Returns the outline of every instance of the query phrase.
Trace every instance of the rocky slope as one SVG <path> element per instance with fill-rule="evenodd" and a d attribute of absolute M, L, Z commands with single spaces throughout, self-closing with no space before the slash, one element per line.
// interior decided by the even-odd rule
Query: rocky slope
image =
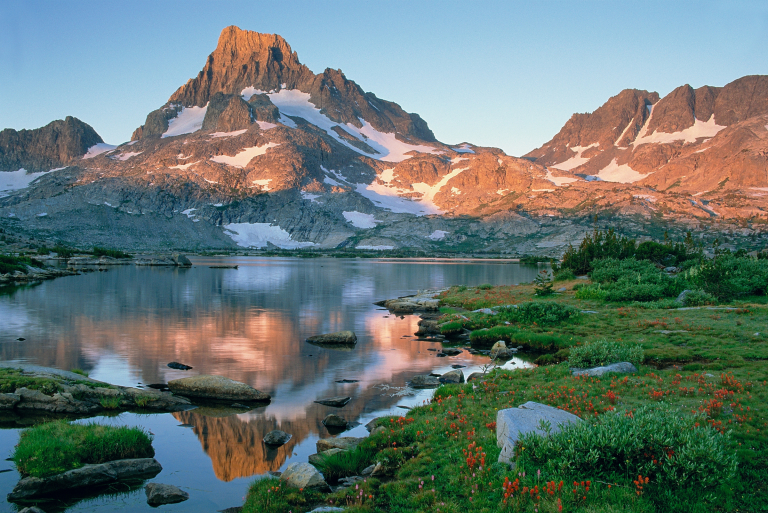
<path fill-rule="evenodd" d="M 85 246 L 95 244 L 131 249 L 294 248 L 426 249 L 465 252 L 491 251 L 518 254 L 558 254 L 593 228 L 596 213 L 599 225 L 617 227 L 633 235 L 660 236 L 665 231 L 699 230 L 703 233 L 761 234 L 767 219 L 766 139 L 768 135 L 768 77 L 744 77 L 722 88 L 682 86 L 660 100 L 659 94 L 627 89 L 590 114 L 575 114 L 551 141 L 522 158 L 510 157 L 498 149 L 440 143 L 420 117 L 363 90 L 337 69 L 314 75 L 281 36 L 250 32 L 228 26 L 198 75 L 182 86 L 134 132 L 132 141 L 113 148 L 82 136 L 80 145 L 56 161 L 3 160 L 0 192 L 0 219 L 6 230 Z M 18 170 L 22 162 L 35 172 L 65 165 L 69 167 L 35 175 Z M 22 145 L 30 155 L 46 155 L 33 144 Z"/>

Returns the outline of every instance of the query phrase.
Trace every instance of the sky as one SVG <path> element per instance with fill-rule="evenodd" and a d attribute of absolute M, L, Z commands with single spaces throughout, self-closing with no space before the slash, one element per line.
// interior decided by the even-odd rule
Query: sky
<path fill-rule="evenodd" d="M 502 148 L 509 155 L 520 156 L 550 140 L 574 112 L 592 112 L 626 87 L 656 91 L 663 96 L 682 84 L 722 86 L 742 76 L 768 73 L 768 1 L 690 1 L 548 0 L 467 2 L 411 0 L 205 1 L 46 1 L 0 2 L 0 128 L 33 129 L 71 114 L 91 125 L 111 145 L 125 142 L 151 111 L 163 105 L 173 92 L 202 69 L 224 26 L 236 25 L 243 29 L 283 35 L 304 64 L 317 74 L 328 68 L 340 69 L 363 88 L 425 118 L 438 140 L 451 144 L 463 142 Z"/>

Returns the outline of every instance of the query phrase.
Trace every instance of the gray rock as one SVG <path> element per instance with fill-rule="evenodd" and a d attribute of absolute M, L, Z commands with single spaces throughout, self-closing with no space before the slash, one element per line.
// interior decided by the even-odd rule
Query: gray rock
<path fill-rule="evenodd" d="M 364 476 L 372 475 L 371 474 L 375 468 L 375 464 L 374 464 L 372 465 L 371 465 L 362 470 L 361 474 Z"/>
<path fill-rule="evenodd" d="M 440 384 L 439 378 L 434 376 L 428 375 L 417 375 L 412 378 L 410 382 L 410 386 L 414 388 L 429 388 L 438 387 Z"/>
<path fill-rule="evenodd" d="M 495 315 L 498 313 L 488 308 L 480 308 L 482 309 L 477 309 L 471 312 L 474 313 L 482 313 L 488 315 Z"/>
<path fill-rule="evenodd" d="M 313 336 L 306 339 L 308 343 L 325 344 L 331 345 L 334 344 L 341 344 L 348 345 L 355 344 L 357 340 L 356 334 L 352 331 L 346 330 L 332 333 Z"/>
<path fill-rule="evenodd" d="M 676 302 L 682 304 L 683 306 L 687 306 L 687 299 L 688 295 L 692 293 L 694 291 L 687 289 L 681 292 L 676 299 Z"/>
<path fill-rule="evenodd" d="M 49 495 L 57 494 L 64 490 L 96 486 L 118 482 L 123 479 L 142 477 L 155 477 L 162 469 L 161 465 L 153 458 L 119 460 L 93 465 L 84 465 L 83 467 L 45 478 L 28 477 L 21 479 L 7 497 L 8 501 L 15 501 Z"/>
<path fill-rule="evenodd" d="M 497 359 L 503 360 L 504 359 L 509 359 L 513 357 L 513 354 L 517 352 L 517 348 L 508 348 L 504 340 L 498 340 L 492 347 L 490 353 L 490 357 L 492 360 Z"/>
<path fill-rule="evenodd" d="M 561 287 L 557 289 L 557 292 L 565 292 L 567 290 L 566 287 Z"/>
<path fill-rule="evenodd" d="M 319 439 L 316 443 L 317 454 L 335 448 L 343 450 L 353 450 L 364 438 L 352 437 L 337 437 L 333 438 Z"/>
<path fill-rule="evenodd" d="M 310 511 L 309 513 L 321 513 L 342 512 L 346 510 L 343 508 L 332 506 L 320 506 Z"/>
<path fill-rule="evenodd" d="M 346 405 L 352 399 L 349 397 L 344 397 L 339 396 L 313 401 L 317 403 L 328 406 L 337 407 L 342 407 Z"/>
<path fill-rule="evenodd" d="M 370 432 L 377 426 L 379 419 L 378 417 L 377 417 L 368 422 L 365 426 L 366 429 Z"/>
<path fill-rule="evenodd" d="M 621 362 L 603 366 L 587 369 L 571 369 L 572 375 L 577 376 L 583 375 L 588 376 L 601 376 L 608 373 L 637 373 L 638 369 L 631 363 L 627 362 Z"/>
<path fill-rule="evenodd" d="M 443 348 L 441 352 L 449 356 L 455 356 L 464 352 L 460 349 L 456 348 Z"/>
<path fill-rule="evenodd" d="M 438 379 L 440 383 L 464 383 L 465 380 L 463 372 L 458 369 L 446 373 L 439 377 Z"/>
<path fill-rule="evenodd" d="M 344 487 L 349 487 L 363 481 L 365 479 L 360 476 L 351 476 L 339 479 L 338 483 L 339 487 L 346 488 Z"/>
<path fill-rule="evenodd" d="M 292 437 L 292 435 L 280 430 L 272 430 L 263 438 L 263 442 L 268 445 L 281 446 L 288 442 Z"/>
<path fill-rule="evenodd" d="M 206 399 L 237 401 L 270 401 L 270 395 L 255 389 L 246 384 L 222 376 L 204 375 L 198 375 L 169 381 L 168 386 L 173 393 L 187 397 Z"/>
<path fill-rule="evenodd" d="M 157 506 L 165 504 L 170 504 L 182 502 L 189 499 L 189 494 L 175 486 L 166 484 L 156 483 L 148 483 L 145 488 L 147 499 L 147 503 L 151 506 Z"/>
<path fill-rule="evenodd" d="M 482 379 L 483 378 L 487 375 L 487 373 L 481 372 L 475 372 L 471 374 L 470 374 L 466 381 L 469 382 Z"/>
<path fill-rule="evenodd" d="M 681 270 L 677 267 L 671 266 L 663 268 L 663 271 L 669 273 L 676 273 L 680 271 Z"/>
<path fill-rule="evenodd" d="M 182 267 L 190 267 L 192 266 L 192 262 L 184 255 L 180 254 L 173 254 L 172 258 L 177 266 Z"/>
<path fill-rule="evenodd" d="M 548 422 L 552 433 L 558 432 L 563 425 L 582 421 L 579 417 L 559 409 L 546 405 L 530 401 L 516 408 L 505 409 L 497 411 L 496 427 L 497 445 L 502 449 L 498 461 L 506 464 L 514 455 L 514 447 L 521 434 L 535 432 L 543 435 L 547 432 L 542 429 L 542 421 Z"/>
<path fill-rule="evenodd" d="M 281 476 L 280 480 L 289 486 L 302 489 L 322 491 L 330 491 L 329 487 L 322 475 L 315 467 L 308 463 L 300 462 L 290 463 Z"/>
<path fill-rule="evenodd" d="M 344 419 L 334 414 L 329 414 L 323 419 L 322 423 L 327 427 L 334 427 L 341 428 L 347 426 L 347 421 Z"/>
<path fill-rule="evenodd" d="M 341 452 L 345 452 L 345 449 L 336 448 L 332 448 L 327 450 L 308 456 L 309 463 L 313 465 L 317 465 L 322 462 L 324 458 Z"/>
<path fill-rule="evenodd" d="M 174 361 L 167 364 L 167 367 L 178 370 L 191 370 L 193 367 L 177 362 Z"/>
<path fill-rule="evenodd" d="M 13 409 L 16 404 L 22 399 L 18 394 L 14 393 L 0 393 L 0 410 L 8 410 Z"/>

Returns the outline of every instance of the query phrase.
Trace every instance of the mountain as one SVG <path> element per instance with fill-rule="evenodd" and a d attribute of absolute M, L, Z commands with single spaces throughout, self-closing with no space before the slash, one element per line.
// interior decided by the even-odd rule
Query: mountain
<path fill-rule="evenodd" d="M 656 92 L 625 90 L 591 114 L 575 114 L 549 143 L 521 158 L 508 156 L 501 149 L 439 142 L 422 118 L 363 89 L 340 70 L 327 69 L 318 75 L 308 69 L 282 37 L 226 27 L 198 75 L 179 88 L 134 131 L 131 141 L 112 148 L 93 136 L 59 160 L 44 160 L 42 146 L 30 142 L 16 145 L 27 160 L 2 160 L 0 183 L 0 224 L 15 233 L 87 247 L 95 244 L 125 249 L 344 248 L 371 249 L 413 248 L 433 251 L 557 255 L 597 225 L 616 227 L 631 235 L 654 236 L 693 229 L 710 238 L 720 234 L 762 233 L 766 218 L 765 145 L 768 77 L 744 77 L 722 88 L 683 86 L 661 100 Z"/>

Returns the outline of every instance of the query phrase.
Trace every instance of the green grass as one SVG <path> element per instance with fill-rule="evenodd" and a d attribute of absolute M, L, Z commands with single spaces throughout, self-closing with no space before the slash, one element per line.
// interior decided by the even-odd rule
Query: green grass
<path fill-rule="evenodd" d="M 54 421 L 22 431 L 19 442 L 14 450 L 12 458 L 21 476 L 46 477 L 80 467 L 86 464 L 95 464 L 120 459 L 153 457 L 152 436 L 140 428 L 114 427 L 95 424 L 71 424 L 65 421 Z"/>
<path fill-rule="evenodd" d="M 335 482 L 339 479 L 344 477 L 360 475 L 361 471 L 371 464 L 376 453 L 371 447 L 357 447 L 353 450 L 349 451 L 345 451 L 322 457 L 320 461 L 316 466 L 323 474 L 326 479 L 330 482 Z"/>
<path fill-rule="evenodd" d="M 39 261 L 26 256 L 22 256 L 0 255 L 0 274 L 7 274 L 19 271 L 25 274 L 27 273 L 27 266 L 42 268 L 45 266 Z"/>

